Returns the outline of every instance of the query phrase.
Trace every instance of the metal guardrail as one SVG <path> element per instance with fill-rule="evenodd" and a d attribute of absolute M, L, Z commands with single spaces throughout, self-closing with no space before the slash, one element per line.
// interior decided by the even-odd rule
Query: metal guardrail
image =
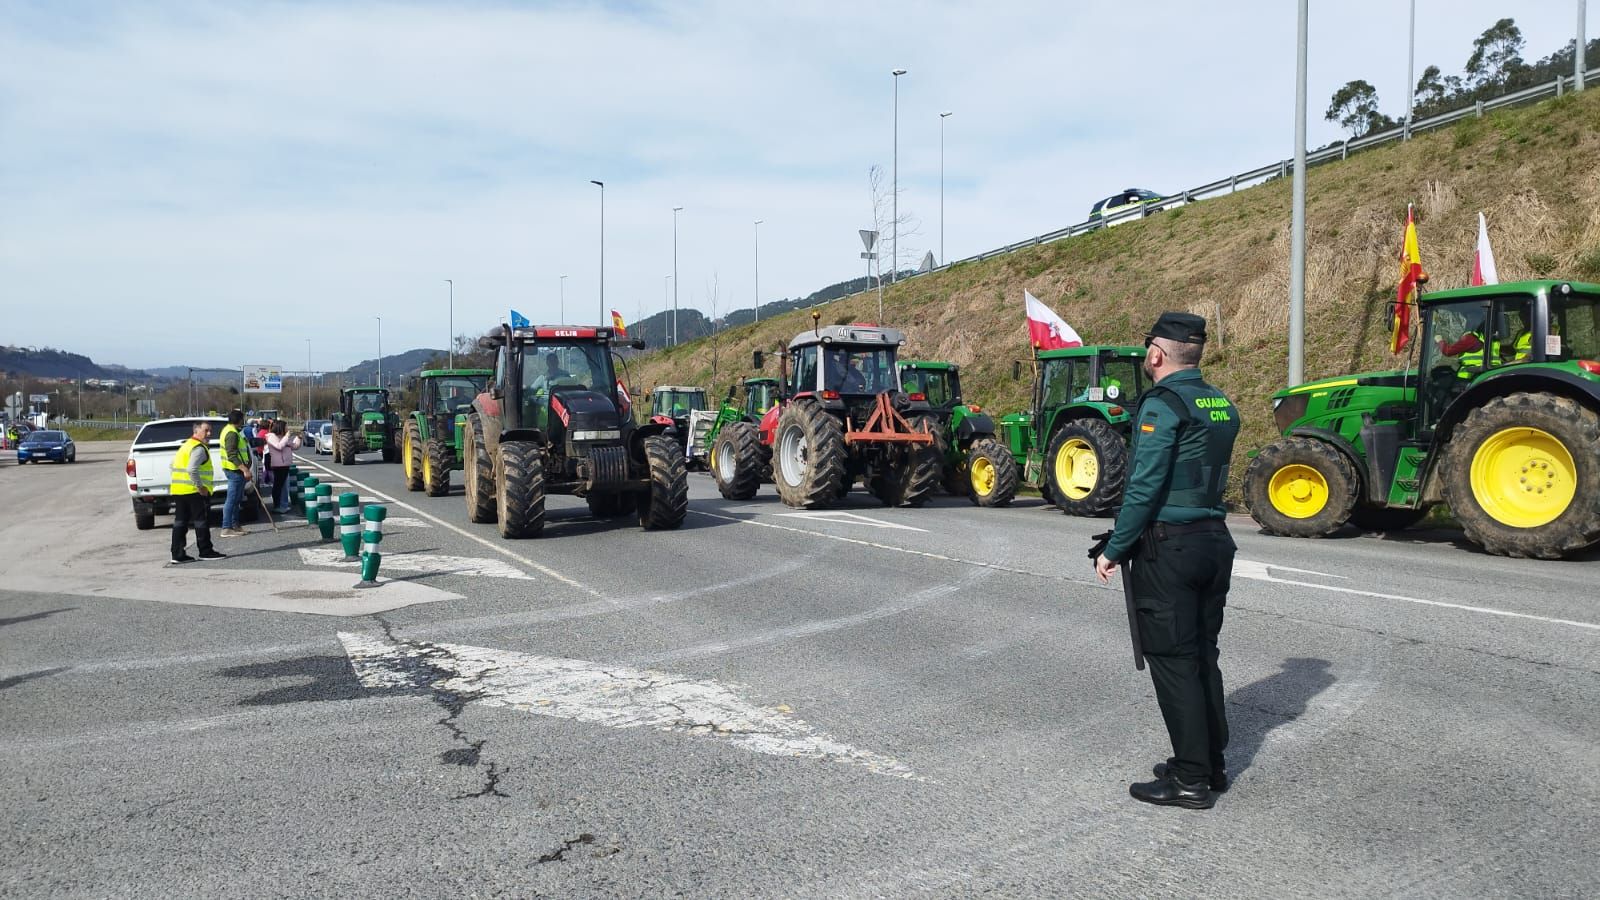
<path fill-rule="evenodd" d="M 1125 221 L 1160 214 L 1149 210 L 1154 207 L 1183 204 L 1225 191 L 1231 193 L 1239 188 L 1275 177 L 1288 177 L 1294 170 L 1293 159 L 1286 159 L 1155 200 L 1139 207 L 1091 221 L 1086 221 L 941 265 L 929 270 L 905 275 L 900 281 L 945 270 L 953 266 L 987 259 L 1095 230 Z M 1344 141 L 1339 145 L 1307 153 L 1306 167 L 1349 157 L 1350 153 L 1405 138 L 1418 132 L 1437 128 L 1471 117 L 1481 117 L 1488 111 L 1561 95 L 1574 86 L 1574 77 L 1570 75 L 1425 119 L 1412 121 L 1408 132 L 1405 126 Z M 1593 84 L 1600 89 L 1600 68 L 1584 73 L 1585 88 Z"/>

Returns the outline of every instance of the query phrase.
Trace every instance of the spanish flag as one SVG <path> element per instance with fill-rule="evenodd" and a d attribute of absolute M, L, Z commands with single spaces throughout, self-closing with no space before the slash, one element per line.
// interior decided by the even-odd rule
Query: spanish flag
<path fill-rule="evenodd" d="M 1400 262 L 1400 276 L 1391 326 L 1391 353 L 1399 353 L 1405 349 L 1410 339 L 1411 312 L 1415 305 L 1419 286 L 1428 279 L 1422 268 L 1420 253 L 1412 206 L 1408 204 L 1407 216 Z"/>
<path fill-rule="evenodd" d="M 613 326 L 617 335 L 626 338 L 627 332 L 623 318 L 617 310 L 613 309 L 611 315 Z"/>

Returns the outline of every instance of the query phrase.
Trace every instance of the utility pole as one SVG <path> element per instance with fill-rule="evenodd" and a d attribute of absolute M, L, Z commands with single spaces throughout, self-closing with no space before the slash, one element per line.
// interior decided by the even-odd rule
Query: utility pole
<path fill-rule="evenodd" d="M 759 283 L 759 226 L 765 220 L 755 220 L 754 225 L 754 286 L 755 290 L 754 297 L 755 322 L 759 323 L 759 308 L 760 304 Z"/>
<path fill-rule="evenodd" d="M 453 318 L 453 279 L 444 279 L 449 286 L 450 294 L 450 314 L 449 318 L 450 330 L 448 347 L 449 359 L 449 368 L 455 369 L 453 355 L 454 341 Z"/>
<path fill-rule="evenodd" d="M 1304 383 L 1304 313 L 1305 271 L 1305 208 L 1307 92 L 1308 20 L 1308 0 L 1298 1 L 1295 135 L 1295 152 L 1292 194 L 1292 232 L 1291 237 L 1288 383 L 1291 387 Z"/>
<path fill-rule="evenodd" d="M 1414 66 L 1415 46 L 1415 24 L 1416 0 L 1410 0 L 1408 55 L 1407 94 L 1407 109 L 1404 121 L 1403 139 L 1410 140 L 1415 94 Z"/>
<path fill-rule="evenodd" d="M 1575 42 L 1574 67 L 1574 91 L 1580 91 L 1584 89 L 1584 82 L 1586 47 L 1586 0 L 1577 0 L 1577 30 Z"/>
<path fill-rule="evenodd" d="M 945 248 L 944 207 L 944 165 L 945 161 L 944 144 L 944 120 L 952 115 L 952 111 L 944 111 L 939 114 L 940 118 L 940 255 L 939 264 L 943 265 L 947 260 Z"/>
<path fill-rule="evenodd" d="M 383 358 L 381 340 L 381 316 L 373 316 L 377 321 L 377 336 L 378 348 L 377 371 L 377 386 L 381 389 L 383 386 L 383 375 L 382 364 Z"/>
<path fill-rule="evenodd" d="M 678 319 L 678 214 L 684 207 L 673 207 L 673 273 L 672 288 L 673 300 L 671 326 L 672 336 L 670 346 L 676 346 L 679 340 Z"/>
<path fill-rule="evenodd" d="M 604 194 L 604 182 L 596 180 L 590 182 L 600 187 L 600 317 L 598 321 L 603 323 L 607 320 L 605 316 L 604 281 L 605 271 L 605 217 Z"/>
<path fill-rule="evenodd" d="M 564 282 L 569 275 L 561 274 L 558 281 L 560 292 L 560 324 L 565 325 L 564 304 Z"/>
<path fill-rule="evenodd" d="M 891 282 L 897 281 L 898 255 L 898 77 L 906 73 L 906 70 L 897 68 L 892 71 L 894 88 L 893 139 L 892 224 L 892 243 Z M 879 267 L 881 284 L 881 260 Z"/>

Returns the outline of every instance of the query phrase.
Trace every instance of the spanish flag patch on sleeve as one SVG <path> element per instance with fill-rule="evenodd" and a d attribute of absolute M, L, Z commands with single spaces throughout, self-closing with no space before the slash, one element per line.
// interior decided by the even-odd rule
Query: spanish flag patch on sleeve
<path fill-rule="evenodd" d="M 1155 425 L 1147 422 L 1140 425 L 1141 432 L 1147 433 L 1151 433 L 1156 430 Z"/>

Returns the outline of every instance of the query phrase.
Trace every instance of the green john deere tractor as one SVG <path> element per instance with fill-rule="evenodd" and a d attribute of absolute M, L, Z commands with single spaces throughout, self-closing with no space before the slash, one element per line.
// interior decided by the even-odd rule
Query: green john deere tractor
<path fill-rule="evenodd" d="M 695 444 L 692 435 L 693 428 L 702 417 L 694 413 L 708 413 L 710 409 L 705 388 L 688 386 L 660 385 L 650 391 L 650 418 L 670 420 L 675 429 L 675 435 L 682 444 L 686 464 L 692 468 L 698 461 L 692 451 Z"/>
<path fill-rule="evenodd" d="M 451 472 L 462 470 L 463 433 L 473 400 L 485 391 L 492 369 L 437 369 L 422 371 L 419 376 L 418 407 L 405 420 L 401 442 L 401 455 L 407 491 L 426 491 L 428 496 L 444 496 L 449 493 Z"/>
<path fill-rule="evenodd" d="M 936 445 L 943 461 L 942 482 L 948 493 L 967 497 L 976 505 L 994 507 L 1008 505 L 1015 496 L 1019 475 L 1017 464 L 1008 450 L 997 438 L 993 419 L 977 405 L 967 405 L 963 399 L 958 365 L 946 362 L 908 360 L 899 362 L 902 389 L 914 396 L 923 394 L 931 408 L 930 417 L 935 425 Z"/>
<path fill-rule="evenodd" d="M 731 385 L 703 438 L 697 441 L 691 453 L 706 460 L 706 467 L 714 472 L 717 463 L 716 448 L 718 437 L 726 426 L 736 422 L 756 424 L 767 411 L 779 404 L 779 380 L 771 377 L 750 377 Z M 762 481 L 770 480 L 770 471 L 764 471 Z"/>
<path fill-rule="evenodd" d="M 1255 453 L 1244 477 L 1244 495 L 1253 517 L 1269 534 L 1304 537 L 1325 536 L 1350 522 L 1369 530 L 1396 530 L 1418 522 L 1434 504 L 1445 502 L 1470 539 L 1492 554 L 1557 559 L 1600 541 L 1600 285 L 1544 280 L 1433 292 L 1420 297 L 1420 366 L 1414 370 L 1366 373 L 1316 381 L 1274 394 L 1274 420 L 1282 436 Z"/>
<path fill-rule="evenodd" d="M 390 406 L 389 393 L 386 389 L 375 387 L 355 387 L 342 390 L 340 396 L 340 409 L 333 417 L 334 441 L 334 462 L 343 465 L 355 464 L 357 453 L 379 450 L 384 462 L 396 462 L 399 457 L 397 441 L 398 419 Z"/>
<path fill-rule="evenodd" d="M 1145 348 L 1134 346 L 1088 346 L 1045 351 L 1036 354 L 1031 411 L 1004 415 L 1000 421 L 1001 434 L 1026 483 L 1037 486 L 1047 501 L 1074 516 L 1100 516 L 1110 514 L 1119 504 L 1127 474 L 1130 420 L 1149 381 L 1142 368 Z M 1013 366 L 1013 378 L 1021 378 L 1021 362 Z"/>

